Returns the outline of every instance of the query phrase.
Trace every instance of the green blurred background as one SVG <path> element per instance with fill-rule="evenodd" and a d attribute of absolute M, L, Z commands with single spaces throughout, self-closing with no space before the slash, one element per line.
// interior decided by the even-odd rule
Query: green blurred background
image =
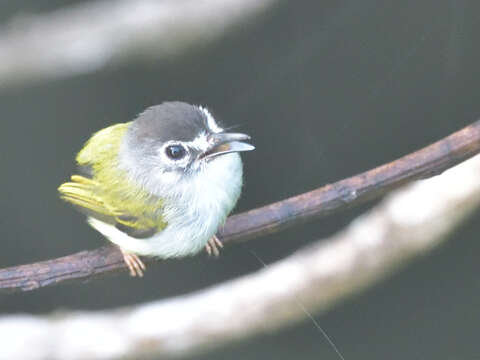
<path fill-rule="evenodd" d="M 130 120 L 149 105 L 176 99 L 209 106 L 227 125 L 239 125 L 239 131 L 252 134 L 257 150 L 244 156 L 246 185 L 237 212 L 263 205 L 347 177 L 389 161 L 431 143 L 476 120 L 480 115 L 479 91 L 480 83 L 478 34 L 480 29 L 480 3 L 472 0 L 415 0 L 393 1 L 370 0 L 282 1 L 258 18 L 235 28 L 214 42 L 185 53 L 171 61 L 149 61 L 109 67 L 84 75 L 1 88 L 0 93 L 0 182 L 1 268 L 65 255 L 105 244 L 101 236 L 85 224 L 84 218 L 57 198 L 56 187 L 75 171 L 73 158 L 92 132 L 111 124 Z M 346 359 L 480 359 L 478 340 L 480 283 L 477 277 L 480 226 L 477 213 L 447 243 L 375 287 L 336 306 L 330 313 L 315 317 L 332 338 Z M 203 254 L 194 258 L 150 266 L 144 279 L 139 280 L 123 275 L 96 282 L 48 288 L 33 292 L 0 297 L 0 310 L 4 315 L 17 312 L 40 313 L 71 309 L 104 309 L 185 294 L 262 268 L 250 250 L 269 263 L 282 258 L 306 244 L 336 232 L 369 206 L 364 206 L 268 237 L 226 248 L 219 260 L 209 259 Z M 194 359 L 339 359 L 310 321 L 202 356 Z M 21 0 L 0 3 L 0 19 L 4 25 L 19 14 L 46 13 L 80 1 Z"/>

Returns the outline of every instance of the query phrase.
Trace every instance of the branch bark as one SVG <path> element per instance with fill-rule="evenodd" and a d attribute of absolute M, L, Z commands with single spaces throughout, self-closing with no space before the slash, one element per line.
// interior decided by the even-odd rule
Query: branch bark
<path fill-rule="evenodd" d="M 392 271 L 437 245 L 459 225 L 480 203 L 480 157 L 478 156 L 435 178 L 415 183 L 391 195 L 370 211 L 356 220 L 344 230 L 328 239 L 316 243 L 256 273 L 189 295 L 113 311 L 64 313 L 51 316 L 12 315 L 0 319 L 0 359 L 54 360 L 61 359 L 124 359 L 179 358 L 277 329 L 307 318 L 307 312 L 325 311 L 342 298 L 362 289 L 387 275 Z"/>
<path fill-rule="evenodd" d="M 316 219 L 379 197 L 391 190 L 407 182 L 436 175 L 480 152 L 480 120 L 427 147 L 392 162 L 363 173 L 297 196 L 240 214 L 229 217 L 225 225 L 219 233 L 220 239 L 225 243 L 244 241 L 269 234 Z M 47 261 L 7 268 L 0 270 L 0 293 L 27 291 L 58 284 L 91 280 L 127 271 L 118 248 L 111 246 L 105 246 L 91 251 L 84 251 L 71 255 Z"/>
<path fill-rule="evenodd" d="M 48 14 L 17 18 L 0 31 L 0 87 L 70 76 L 98 71 L 105 67 L 130 62 L 167 60 L 217 39 L 240 24 L 261 13 L 275 4 L 278 0 L 210 0 L 206 1 L 184 0 L 138 0 L 134 1 L 122 0 L 103 0 L 64 8 Z"/>

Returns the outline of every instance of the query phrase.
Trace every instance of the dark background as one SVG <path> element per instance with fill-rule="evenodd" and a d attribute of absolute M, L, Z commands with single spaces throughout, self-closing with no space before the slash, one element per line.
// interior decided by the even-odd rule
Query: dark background
<path fill-rule="evenodd" d="M 85 224 L 85 219 L 57 198 L 56 188 L 74 172 L 74 156 L 91 133 L 112 123 L 128 121 L 147 106 L 167 100 L 179 99 L 209 106 L 227 125 L 236 125 L 253 136 L 257 150 L 244 156 L 246 184 L 236 211 L 242 211 L 318 187 L 387 162 L 433 142 L 476 120 L 480 114 L 478 96 L 480 85 L 479 62 L 480 3 L 474 0 L 334 1 L 285 1 L 254 22 L 241 26 L 218 41 L 169 62 L 152 61 L 123 66 L 73 78 L 7 88 L 0 92 L 0 187 L 1 267 L 38 261 L 100 246 L 105 240 Z M 375 287 L 336 306 L 330 313 L 315 317 L 332 338 L 346 359 L 479 359 L 478 335 L 480 284 L 477 277 L 480 227 L 477 214 L 447 243 Z M 281 234 L 226 248 L 219 260 L 210 260 L 203 254 L 194 258 L 150 266 L 144 279 L 132 279 L 124 275 L 88 284 L 54 287 L 29 293 L 0 296 L 0 309 L 3 314 L 18 312 L 41 313 L 65 309 L 105 309 L 188 293 L 261 268 L 250 249 L 270 264 L 308 243 L 333 233 L 367 208 L 354 209 Z M 339 359 L 310 321 L 195 359 Z M 0 3 L 0 18 L 3 22 L 20 13 L 49 11 L 76 1 L 26 0 Z"/>

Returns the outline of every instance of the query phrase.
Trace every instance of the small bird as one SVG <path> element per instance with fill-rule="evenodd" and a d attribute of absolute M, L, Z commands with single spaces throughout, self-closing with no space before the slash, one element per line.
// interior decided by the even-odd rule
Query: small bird
<path fill-rule="evenodd" d="M 79 174 L 71 176 L 71 180 L 61 185 L 58 190 L 62 199 L 72 204 L 88 217 L 88 223 L 112 242 L 119 246 L 131 275 L 141 277 L 146 268 L 139 256 L 151 256 L 164 259 L 191 256 L 205 248 L 208 254 L 218 255 L 222 244 L 215 234 L 235 205 L 240 195 L 242 184 L 242 164 L 239 152 L 254 150 L 254 146 L 243 141 L 251 139 L 247 134 L 226 132 L 206 108 L 181 102 L 166 102 L 148 108 L 131 122 L 116 124 L 99 131 L 90 138 L 76 157 Z"/>

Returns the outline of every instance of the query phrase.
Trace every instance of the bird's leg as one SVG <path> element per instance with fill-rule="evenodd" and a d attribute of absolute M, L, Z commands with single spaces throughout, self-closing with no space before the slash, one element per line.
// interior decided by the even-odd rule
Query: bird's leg
<path fill-rule="evenodd" d="M 129 268 L 130 274 L 133 277 L 137 276 L 139 277 L 143 277 L 144 272 L 146 268 L 145 264 L 142 261 L 137 255 L 120 248 L 121 252 L 122 252 L 123 258 L 128 268 Z"/>
<path fill-rule="evenodd" d="M 213 235 L 208 241 L 206 245 L 205 244 L 205 249 L 208 255 L 211 256 L 212 254 L 216 257 L 219 256 L 220 252 L 220 248 L 223 248 L 223 244 L 218 238 L 216 235 Z"/>

